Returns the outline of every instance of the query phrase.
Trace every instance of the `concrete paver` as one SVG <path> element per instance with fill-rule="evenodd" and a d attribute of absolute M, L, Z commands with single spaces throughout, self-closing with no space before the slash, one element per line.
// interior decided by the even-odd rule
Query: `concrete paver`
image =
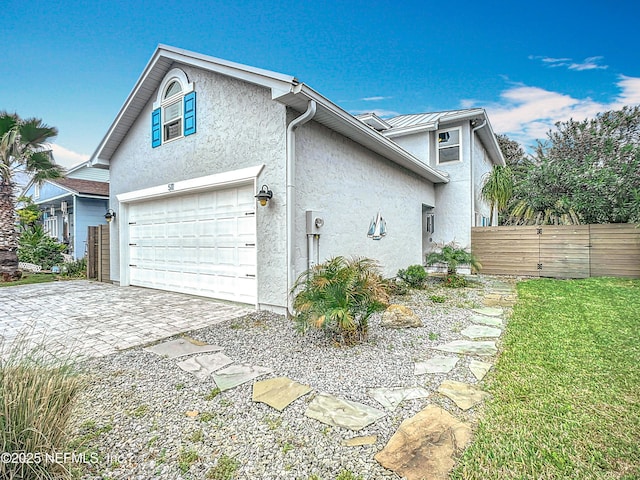
<path fill-rule="evenodd" d="M 77 280 L 8 287 L 0 288 L 0 341 L 9 346 L 18 336 L 31 343 L 46 343 L 48 349 L 91 357 L 104 356 L 120 350 L 148 343 L 180 333 L 206 327 L 226 320 L 241 317 L 253 311 L 252 306 L 226 303 L 195 296 L 136 287 L 119 287 L 114 285 L 83 280 Z"/>

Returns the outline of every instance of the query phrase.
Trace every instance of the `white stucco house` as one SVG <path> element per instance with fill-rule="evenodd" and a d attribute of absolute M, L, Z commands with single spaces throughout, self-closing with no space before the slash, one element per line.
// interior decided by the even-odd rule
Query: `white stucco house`
<path fill-rule="evenodd" d="M 438 241 L 469 245 L 471 227 L 489 216 L 488 208 L 478 197 L 482 174 L 504 162 L 485 112 L 481 109 L 380 119 L 374 115 L 356 117 L 293 77 L 162 45 L 157 48 L 90 161 L 94 167 L 110 168 L 110 208 L 117 214 L 111 225 L 111 279 L 117 283 L 169 290 L 252 304 L 257 308 L 284 311 L 288 304 L 288 292 L 296 277 L 314 263 L 336 255 L 369 257 L 379 261 L 386 275 L 394 276 L 399 268 L 424 263 L 424 254 Z M 263 204 L 254 197 L 263 191 Z"/>
<path fill-rule="evenodd" d="M 91 168 L 87 162 L 82 162 L 67 170 L 64 178 L 45 180 L 39 183 L 31 180 L 22 191 L 21 196 L 29 197 L 38 206 L 42 213 L 40 222 L 49 236 L 67 245 L 67 253 L 75 260 L 84 258 L 87 248 L 88 227 L 106 223 L 104 216 L 109 204 L 109 170 Z"/>

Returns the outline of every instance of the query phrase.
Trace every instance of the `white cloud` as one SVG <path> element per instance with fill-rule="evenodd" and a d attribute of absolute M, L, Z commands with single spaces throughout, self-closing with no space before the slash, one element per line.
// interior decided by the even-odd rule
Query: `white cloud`
<path fill-rule="evenodd" d="M 536 139 L 544 140 L 548 131 L 553 128 L 556 122 L 563 122 L 573 119 L 577 121 L 595 117 L 600 112 L 619 109 L 626 105 L 640 105 L 640 78 L 621 76 L 616 84 L 621 92 L 610 102 L 598 102 L 590 98 L 575 98 L 567 94 L 547 90 L 537 87 L 519 84 L 513 86 L 502 92 L 500 101 L 492 103 L 481 102 L 477 100 L 464 100 L 460 103 L 467 108 L 474 106 L 483 106 L 487 111 L 494 130 L 498 133 L 503 133 L 527 147 L 534 145 Z"/>
<path fill-rule="evenodd" d="M 385 96 L 374 96 L 370 97 L 366 97 L 361 99 L 363 101 L 380 101 L 392 98 L 393 97 Z"/>
<path fill-rule="evenodd" d="M 551 68 L 565 67 L 570 70 L 579 71 L 595 70 L 608 68 L 608 66 L 599 63 L 605 58 L 601 56 L 594 56 L 585 58 L 582 62 L 575 62 L 570 58 L 558 58 L 538 56 L 529 56 L 528 58 L 532 60 L 539 60 L 548 67 Z"/>
<path fill-rule="evenodd" d="M 78 153 L 70 150 L 60 145 L 56 144 L 50 144 L 53 154 L 53 156 L 57 164 L 67 168 L 74 166 L 89 159 L 91 155 Z"/>

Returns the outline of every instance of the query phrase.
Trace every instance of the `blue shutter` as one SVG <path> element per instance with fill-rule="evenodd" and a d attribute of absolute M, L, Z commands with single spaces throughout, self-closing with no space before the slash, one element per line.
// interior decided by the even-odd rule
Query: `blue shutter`
<path fill-rule="evenodd" d="M 187 136 L 196 133 L 196 92 L 192 92 L 184 96 L 184 136 Z"/>
<path fill-rule="evenodd" d="M 161 109 L 159 108 L 152 112 L 152 119 L 151 123 L 152 129 L 152 146 L 153 148 L 157 147 L 161 145 Z"/>

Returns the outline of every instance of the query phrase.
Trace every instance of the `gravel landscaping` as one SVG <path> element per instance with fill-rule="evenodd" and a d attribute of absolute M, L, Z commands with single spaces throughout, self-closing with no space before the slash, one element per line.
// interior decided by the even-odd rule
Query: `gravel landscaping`
<path fill-rule="evenodd" d="M 297 333 L 292 322 L 281 316 L 266 312 L 257 312 L 245 317 L 187 333 L 193 339 L 224 347 L 224 353 L 236 362 L 269 367 L 275 373 L 258 379 L 285 376 L 312 387 L 311 393 L 296 400 L 281 413 L 265 404 L 252 402 L 252 382 L 218 394 L 212 379 L 202 381 L 177 367 L 176 362 L 137 348 L 86 361 L 84 365 L 91 378 L 90 386 L 82 393 L 74 414 L 72 436 L 78 439 L 77 452 L 85 449 L 100 456 L 100 461 L 83 467 L 85 479 L 104 478 L 167 479 L 190 478 L 291 479 L 333 479 L 347 470 L 366 479 L 400 478 L 382 467 L 372 457 L 384 446 L 403 420 L 412 416 L 429 404 L 439 405 L 463 420 L 474 423 L 478 410 L 461 411 L 450 400 L 435 391 L 444 379 L 478 383 L 467 368 L 470 358 L 461 356 L 455 369 L 447 374 L 414 375 L 414 362 L 443 354 L 430 348 L 462 337 L 460 331 L 470 325 L 471 310 L 491 288 L 489 279 L 476 276 L 474 288 L 450 289 L 440 287 L 432 280 L 427 288 L 392 300 L 411 308 L 424 322 L 424 327 L 398 330 L 381 327 L 379 313 L 371 319 L 369 340 L 351 348 L 334 344 L 319 332 Z M 322 392 L 382 409 L 366 392 L 371 387 L 422 386 L 433 393 L 426 399 L 405 401 L 394 411 L 372 425 L 358 432 L 329 426 L 304 416 L 307 405 L 316 394 Z M 343 439 L 377 434 L 376 444 L 356 447 L 341 446 Z M 435 295 L 446 297 L 444 303 L 436 303 L 431 298 Z M 225 466 L 237 476 L 224 476 Z"/>

